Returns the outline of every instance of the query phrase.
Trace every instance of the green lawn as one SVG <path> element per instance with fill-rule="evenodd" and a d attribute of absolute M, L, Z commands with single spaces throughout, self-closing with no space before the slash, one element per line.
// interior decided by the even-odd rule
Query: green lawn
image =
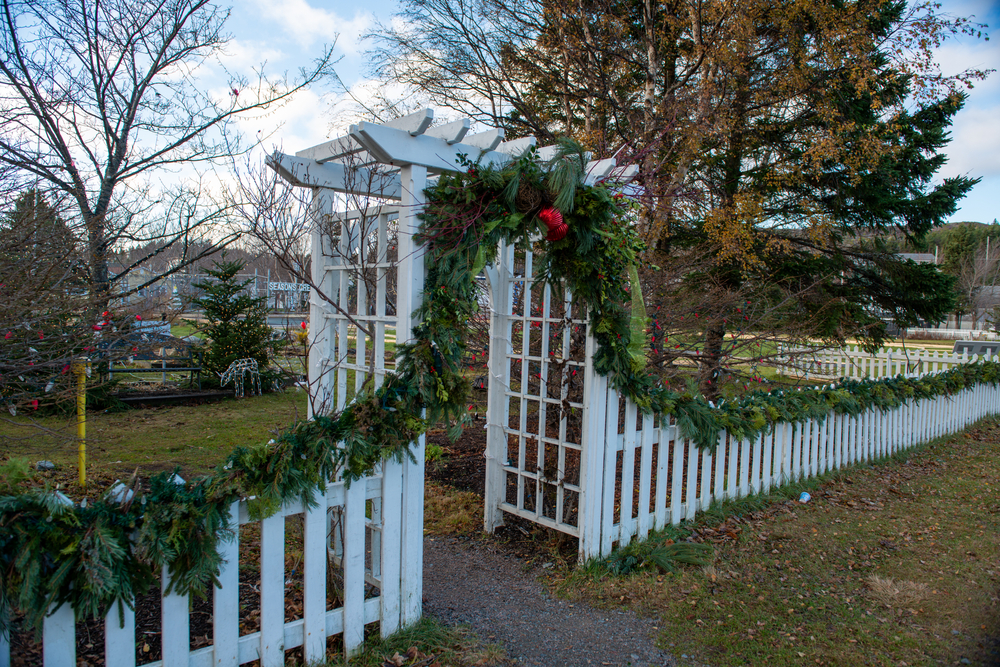
<path fill-rule="evenodd" d="M 195 327 L 185 322 L 171 325 L 171 334 L 176 337 L 182 337 L 194 335 L 199 338 L 204 338 L 203 334 L 197 331 Z"/>
<path fill-rule="evenodd" d="M 88 471 L 116 476 L 131 474 L 137 468 L 145 475 L 179 466 L 187 475 L 208 472 L 224 459 L 236 446 L 266 441 L 297 419 L 305 417 L 307 400 L 305 391 L 289 391 L 195 406 L 174 406 L 132 410 L 114 413 L 90 413 L 87 422 Z M 75 468 L 77 451 L 75 417 L 55 416 L 36 418 L 22 415 L 0 419 L 0 457 L 27 458 L 31 463 L 41 459 L 53 461 L 57 466 Z"/>

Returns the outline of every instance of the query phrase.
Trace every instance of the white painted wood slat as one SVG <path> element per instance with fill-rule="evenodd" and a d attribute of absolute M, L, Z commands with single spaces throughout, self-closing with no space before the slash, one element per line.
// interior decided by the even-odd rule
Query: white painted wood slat
<path fill-rule="evenodd" d="M 105 617 L 105 662 L 108 667 L 135 667 L 136 661 L 135 610 L 123 602 L 112 604 Z"/>
<path fill-rule="evenodd" d="M 11 667 L 10 648 L 10 640 L 6 630 L 0 630 L 0 667 Z"/>
<path fill-rule="evenodd" d="M 240 501 L 230 505 L 230 521 L 233 528 L 233 533 L 230 539 L 220 539 L 218 546 L 219 552 L 223 561 L 218 578 L 220 586 L 215 588 L 213 592 L 213 667 L 236 667 L 239 663 L 239 531 Z"/>
<path fill-rule="evenodd" d="M 326 494 L 322 493 L 316 498 L 318 505 L 304 512 L 303 524 L 303 657 L 306 663 L 320 662 L 326 659 L 326 646 L 327 562 L 327 538 L 328 512 Z M 361 482 L 355 482 L 353 486 L 362 487 Z"/>
<path fill-rule="evenodd" d="M 654 513 L 650 510 L 653 481 L 652 476 L 653 472 L 652 463 L 654 428 L 654 418 L 652 414 L 644 414 L 642 418 L 640 466 L 640 479 L 638 517 L 638 531 L 640 539 L 645 539 L 653 525 Z"/>
<path fill-rule="evenodd" d="M 380 593 L 381 636 L 385 638 L 392 635 L 400 628 L 401 620 L 400 592 L 401 580 L 401 561 L 402 555 L 399 547 L 402 543 L 402 462 L 393 460 L 383 462 L 382 491 L 383 513 L 382 546 L 382 585 Z"/>
<path fill-rule="evenodd" d="M 43 655 L 44 667 L 63 667 L 76 665 L 75 615 L 72 608 L 66 603 L 49 612 L 43 622 Z"/>
<path fill-rule="evenodd" d="M 165 564 L 161 572 L 161 639 L 162 661 L 163 667 L 188 667 L 190 652 L 189 596 L 180 594 L 174 589 L 167 593 L 170 580 L 168 568 Z"/>
<path fill-rule="evenodd" d="M 366 504 L 364 490 L 360 484 L 354 483 L 346 491 L 343 520 L 344 524 L 344 546 L 343 569 L 344 593 L 344 618 L 343 639 L 346 657 L 350 657 L 357 653 L 364 639 L 364 616 L 363 611 L 365 587 L 364 571 L 365 561 L 365 514 Z"/>

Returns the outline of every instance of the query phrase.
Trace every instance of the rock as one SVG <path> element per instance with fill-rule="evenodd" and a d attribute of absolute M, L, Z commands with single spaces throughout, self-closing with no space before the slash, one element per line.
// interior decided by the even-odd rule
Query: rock
<path fill-rule="evenodd" d="M 55 469 L 56 467 L 54 463 L 50 461 L 46 460 L 41 460 L 36 463 L 36 469 L 39 471 L 50 471 Z"/>

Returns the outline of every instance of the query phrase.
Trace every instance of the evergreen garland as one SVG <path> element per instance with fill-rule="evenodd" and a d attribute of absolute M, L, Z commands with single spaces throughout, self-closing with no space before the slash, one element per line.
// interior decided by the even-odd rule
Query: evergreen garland
<path fill-rule="evenodd" d="M 302 498 L 308 507 L 316 504 L 315 495 L 338 470 L 359 464 L 344 453 L 357 446 L 335 447 L 339 438 L 365 440 L 363 435 L 350 435 L 353 426 L 325 416 L 299 424 L 272 444 L 239 449 L 212 475 L 182 484 L 175 483 L 172 472 L 154 476 L 148 495 L 138 491 L 130 501 L 121 503 L 109 494 L 89 504 L 72 505 L 57 493 L 36 491 L 0 497 L 0 630 L 5 628 L 13 609 L 23 614 L 27 624 L 39 630 L 51 604 L 71 603 L 80 618 L 103 618 L 111 604 L 130 601 L 147 590 L 165 565 L 170 573 L 175 593 L 206 595 L 219 573 L 218 539 L 230 539 L 234 528 L 229 522 L 228 509 L 233 501 L 255 495 L 250 511 L 255 518 L 274 514 L 283 499 Z M 780 423 L 825 419 L 832 414 L 857 415 L 867 410 L 888 411 L 918 400 L 949 396 L 980 384 L 1000 385 L 1000 363 L 985 361 L 918 378 L 895 377 L 877 380 L 843 380 L 839 386 L 753 394 L 715 408 L 698 395 L 678 395 L 673 412 L 683 433 L 704 447 L 715 447 L 721 429 L 740 439 L 750 439 Z M 399 426 L 411 430 L 392 436 L 405 440 L 422 425 L 390 420 L 375 433 L 388 433 Z M 359 461 L 366 460 L 368 444 L 356 450 Z M 374 397 L 362 401 L 368 411 L 375 407 Z"/>
<path fill-rule="evenodd" d="M 674 416 L 682 434 L 703 447 L 714 448 L 723 429 L 738 438 L 752 438 L 778 423 L 827 418 L 830 413 L 855 415 L 869 409 L 890 410 L 911 401 L 951 395 L 973 385 L 1000 383 L 1000 363 L 967 364 L 929 377 L 843 381 L 837 387 L 755 393 L 715 407 L 699 395 L 671 391 L 658 384 L 630 352 L 632 320 L 629 274 L 642 245 L 626 221 L 626 203 L 603 186 L 580 187 L 584 156 L 568 142 L 546 172 L 533 152 L 501 169 L 466 163 L 466 173 L 443 176 L 430 191 L 420 238 L 427 248 L 425 299 L 415 314 L 414 340 L 399 345 L 397 368 L 377 390 L 368 382 L 340 414 L 298 423 L 270 443 L 237 448 L 212 475 L 179 484 L 169 472 L 153 477 L 148 495 L 138 491 L 124 504 L 109 494 L 87 505 L 72 505 L 57 494 L 36 491 L 0 497 L 0 629 L 4 629 L 14 608 L 38 631 L 51 604 L 70 603 L 80 617 L 100 618 L 114 602 L 130 604 L 166 566 L 176 593 L 204 595 L 217 579 L 221 562 L 216 542 L 233 534 L 228 511 L 232 502 L 249 497 L 252 518 L 271 516 L 284 500 L 300 498 L 308 508 L 316 505 L 316 494 L 338 475 L 348 484 L 370 474 L 382 460 L 413 455 L 407 447 L 433 423 L 447 422 L 454 437 L 465 423 L 469 384 L 460 371 L 466 321 L 476 310 L 474 275 L 493 258 L 500 239 L 531 250 L 533 233 L 546 231 L 538 213 L 559 205 L 568 234 L 548 244 L 540 265 L 542 280 L 563 281 L 590 307 L 591 326 L 599 345 L 594 361 L 596 370 L 644 410 Z"/>

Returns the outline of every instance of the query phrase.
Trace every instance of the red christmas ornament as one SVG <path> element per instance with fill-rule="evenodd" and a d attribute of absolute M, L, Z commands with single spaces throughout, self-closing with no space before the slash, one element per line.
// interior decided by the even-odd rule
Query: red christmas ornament
<path fill-rule="evenodd" d="M 135 318 L 138 321 L 142 321 L 142 319 L 141 315 L 136 315 Z"/>
<path fill-rule="evenodd" d="M 545 223 L 549 231 L 546 240 L 551 241 L 557 241 L 563 239 L 566 235 L 568 231 L 568 226 L 563 220 L 561 212 L 554 208 L 549 207 L 544 209 L 538 214 L 540 219 Z"/>
<path fill-rule="evenodd" d="M 102 313 L 102 317 L 105 319 L 107 319 L 108 318 L 110 314 L 109 311 L 105 311 Z"/>
<path fill-rule="evenodd" d="M 92 326 L 92 329 L 95 331 L 100 331 L 102 330 L 102 326 L 98 324 L 96 324 Z"/>
<path fill-rule="evenodd" d="M 302 323 L 301 321 L 300 327 L 304 330 L 308 329 L 307 324 L 304 320 Z"/>
<path fill-rule="evenodd" d="M 5 339 L 8 340 L 12 338 L 13 336 L 12 332 L 10 331 L 8 331 L 5 335 Z"/>

